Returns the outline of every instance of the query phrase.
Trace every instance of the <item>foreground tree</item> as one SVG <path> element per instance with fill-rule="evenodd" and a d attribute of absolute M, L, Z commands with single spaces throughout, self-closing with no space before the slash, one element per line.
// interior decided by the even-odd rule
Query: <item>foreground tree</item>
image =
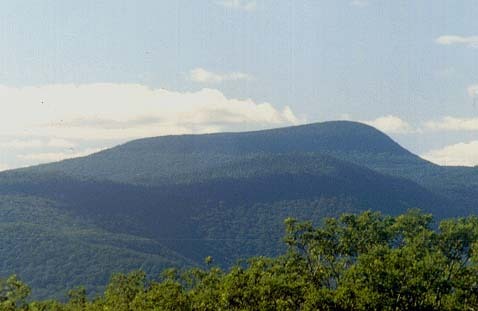
<path fill-rule="evenodd" d="M 4 280 L 0 278 L 0 310 L 8 311 L 11 310 L 21 310 L 27 308 L 26 303 L 26 299 L 30 293 L 30 288 L 18 279 L 16 275 L 14 275 Z"/>
<path fill-rule="evenodd" d="M 287 218 L 285 242 L 288 250 L 282 256 L 275 258 L 258 257 L 239 263 L 228 271 L 212 266 L 212 258 L 206 258 L 207 269 L 194 268 L 183 271 L 167 270 L 158 279 L 148 280 L 143 272 L 138 271 L 113 276 L 103 295 L 92 300 L 88 299 L 84 287 L 70 291 L 68 303 L 53 301 L 24 303 L 30 290 L 15 277 L 1 281 L 0 310 L 55 310 L 59 311 L 102 310 L 128 311 L 135 310 L 353 310 L 478 310 L 478 217 L 470 217 L 446 220 L 437 225 L 430 215 L 413 210 L 403 215 L 392 217 L 369 211 L 358 215 L 347 214 L 340 217 L 325 219 L 321 226 L 315 226 L 310 223 Z"/>

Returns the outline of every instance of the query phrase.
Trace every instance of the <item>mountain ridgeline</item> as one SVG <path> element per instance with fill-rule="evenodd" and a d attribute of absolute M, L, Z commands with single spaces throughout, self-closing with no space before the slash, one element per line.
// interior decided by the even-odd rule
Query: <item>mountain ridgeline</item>
<path fill-rule="evenodd" d="M 16 273 L 31 285 L 37 297 L 60 296 L 74 285 L 82 284 L 93 293 L 99 291 L 111 273 L 139 268 L 153 274 L 168 266 L 184 266 L 201 265 L 205 256 L 212 256 L 219 265 L 228 267 L 239 259 L 257 255 L 273 256 L 283 251 L 281 240 L 284 218 L 293 217 L 319 224 L 324 217 L 372 209 L 387 214 L 397 215 L 411 208 L 419 208 L 439 218 L 476 213 L 478 196 L 478 168 L 442 167 L 426 161 L 411 153 L 374 128 L 355 122 L 337 121 L 254 132 L 169 136 L 136 140 L 86 157 L 0 173 L 0 276 Z"/>

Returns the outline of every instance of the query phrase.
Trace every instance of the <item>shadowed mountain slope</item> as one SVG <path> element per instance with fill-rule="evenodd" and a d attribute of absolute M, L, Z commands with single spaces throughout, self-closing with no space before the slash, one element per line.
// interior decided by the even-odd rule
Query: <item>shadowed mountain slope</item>
<path fill-rule="evenodd" d="M 28 169 L 40 172 L 49 171 L 61 172 L 69 175 L 131 183 L 152 184 L 188 182 L 208 175 L 209 170 L 221 166 L 226 167 L 230 164 L 253 155 L 308 154 L 316 153 L 337 156 L 346 160 L 365 157 L 369 160 L 376 158 L 398 158 L 411 163 L 427 163 L 400 146 L 387 136 L 372 127 L 358 123 L 345 121 L 334 121 L 322 123 L 253 132 L 168 136 L 136 140 L 87 157 L 69 160 Z M 223 173 L 229 174 L 226 168 Z"/>
<path fill-rule="evenodd" d="M 284 218 L 294 217 L 319 223 L 323 217 L 371 209 L 390 214 L 399 214 L 410 208 L 422 208 L 440 218 L 473 212 L 473 200 L 478 193 L 473 186 L 463 187 L 463 182 L 475 173 L 474 169 L 440 167 L 421 159 L 400 146 L 387 136 L 371 127 L 353 122 L 338 121 L 255 132 L 170 136 L 136 140 L 90 156 L 39 166 L 0 173 L 0 234 L 9 238 L 0 240 L 0 249 L 8 249 L 13 240 L 27 241 L 21 251 L 4 252 L 2 273 L 23 273 L 27 281 L 55 266 L 61 278 L 34 280 L 40 289 L 39 296 L 46 296 L 58 292 L 58 288 L 82 283 L 94 290 L 102 285 L 94 282 L 88 266 L 103 267 L 108 272 L 142 267 L 153 273 L 168 265 L 201 264 L 204 257 L 211 255 L 219 265 L 227 266 L 239 259 L 255 255 L 274 255 L 280 251 Z M 71 271 L 68 256 L 73 248 L 85 266 L 84 273 Z M 49 245 L 33 249 L 25 234 L 36 235 L 36 245 Z M 53 261 L 46 260 L 44 264 L 32 265 L 30 258 L 46 258 L 50 256 Z M 14 263 L 13 257 L 19 254 L 23 260 Z M 469 195 L 455 200 L 460 193 Z M 29 254 L 29 249 L 37 255 Z"/>

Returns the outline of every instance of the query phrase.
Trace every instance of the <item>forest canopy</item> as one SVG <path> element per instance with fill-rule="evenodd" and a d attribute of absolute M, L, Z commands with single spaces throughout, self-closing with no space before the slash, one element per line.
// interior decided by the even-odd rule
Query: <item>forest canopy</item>
<path fill-rule="evenodd" d="M 204 268 L 191 268 L 183 270 L 169 269 L 156 278 L 150 279 L 141 271 L 113 275 L 102 296 L 88 298 L 85 288 L 75 288 L 69 292 L 69 297 L 64 301 L 28 301 L 29 288 L 14 276 L 0 280 L 0 310 L 7 310 L 182 310 L 477 310 L 478 303 L 478 218 L 474 216 L 444 220 L 437 225 L 430 214 L 425 214 L 417 210 L 411 210 L 405 214 L 397 216 L 385 216 L 377 212 L 368 211 L 361 214 L 345 214 L 337 218 L 326 218 L 321 226 L 315 226 L 308 222 L 301 222 L 290 218 L 285 220 L 286 233 L 284 239 L 287 249 L 283 254 L 275 258 L 257 257 L 239 262 L 227 271 L 215 266 L 213 257 L 206 257 Z"/>

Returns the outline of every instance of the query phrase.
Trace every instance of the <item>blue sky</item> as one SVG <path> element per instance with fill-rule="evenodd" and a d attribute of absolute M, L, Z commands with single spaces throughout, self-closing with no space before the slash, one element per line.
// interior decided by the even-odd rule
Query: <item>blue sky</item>
<path fill-rule="evenodd" d="M 16 1 L 0 2 L 0 150 L 0 170 L 86 154 L 138 137 L 180 133 L 199 133 L 229 130 L 247 130 L 338 119 L 347 119 L 366 122 L 381 129 L 412 151 L 438 163 L 472 165 L 478 164 L 478 103 L 478 57 L 478 8 L 475 1 L 438 1 L 318 0 L 270 1 L 266 0 L 84 1 Z"/>

